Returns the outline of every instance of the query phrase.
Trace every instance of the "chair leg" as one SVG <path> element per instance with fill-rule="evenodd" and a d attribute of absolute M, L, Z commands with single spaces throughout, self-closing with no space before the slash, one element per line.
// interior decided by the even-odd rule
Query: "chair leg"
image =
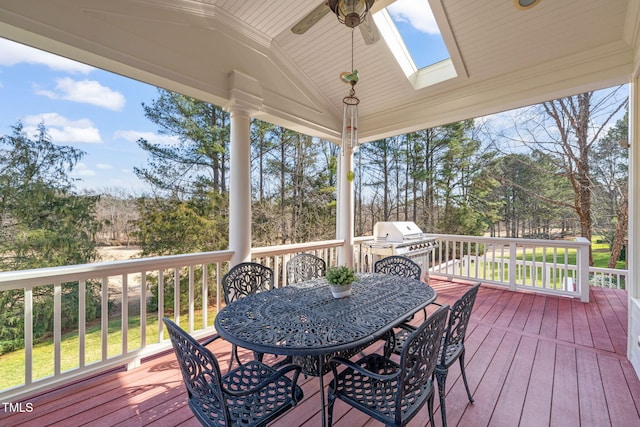
<path fill-rule="evenodd" d="M 229 363 L 228 371 L 230 371 L 234 361 L 235 360 L 239 366 L 242 363 L 240 362 L 237 350 L 237 346 L 234 344 L 232 344 L 232 352 L 231 357 Z"/>
<path fill-rule="evenodd" d="M 429 417 L 430 425 L 431 427 L 435 427 L 434 418 L 433 408 L 434 404 L 434 393 L 432 393 L 428 400 L 427 404 L 428 404 Z"/>
<path fill-rule="evenodd" d="M 384 336 L 385 343 L 384 347 L 383 354 L 385 358 L 389 358 L 391 354 L 392 354 L 395 347 L 395 335 L 392 329 L 391 331 L 386 332 Z"/>
<path fill-rule="evenodd" d="M 327 416 L 327 423 L 328 427 L 332 427 L 333 410 L 336 398 L 335 394 L 334 394 L 329 391 L 328 394 Z M 324 408 L 321 409 L 324 411 Z"/>
<path fill-rule="evenodd" d="M 445 397 L 445 391 L 446 379 L 448 372 L 448 368 L 441 369 L 436 366 L 435 374 L 437 379 L 440 404 L 441 413 L 442 419 L 442 423 L 443 427 L 447 426 L 446 420 Z"/>
<path fill-rule="evenodd" d="M 462 352 L 459 358 L 461 372 L 463 380 L 469 400 L 472 404 L 475 401 L 472 397 L 468 384 L 464 365 L 464 352 Z"/>

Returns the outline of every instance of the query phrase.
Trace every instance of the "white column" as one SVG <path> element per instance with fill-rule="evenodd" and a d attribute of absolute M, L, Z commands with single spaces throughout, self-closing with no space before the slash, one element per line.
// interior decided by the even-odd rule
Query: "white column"
<path fill-rule="evenodd" d="M 640 142 L 640 77 L 635 77 L 631 80 L 630 87 L 629 114 L 628 132 L 629 154 L 629 178 L 628 183 L 629 205 L 629 213 L 627 259 L 627 266 L 629 274 L 627 288 L 629 294 L 631 298 L 640 298 L 640 286 L 637 279 L 638 275 L 638 266 L 637 262 L 640 262 L 640 251 L 637 250 L 637 246 L 640 241 L 640 201 L 640 197 L 637 196 L 640 188 Z"/>
<path fill-rule="evenodd" d="M 348 145 L 340 155 L 338 172 L 337 211 L 337 238 L 345 240 L 338 254 L 338 265 L 344 265 L 353 268 L 354 242 L 354 200 L 353 180 L 348 179 L 348 175 L 352 175 L 353 165 L 353 151 Z"/>
<path fill-rule="evenodd" d="M 248 108 L 236 105 L 229 108 L 231 137 L 230 144 L 230 178 L 229 211 L 229 249 L 235 252 L 231 260 L 232 266 L 242 262 L 250 261 L 251 255 L 251 179 L 250 156 L 250 113 Z"/>
<path fill-rule="evenodd" d="M 640 198 L 638 190 L 640 186 L 640 79 L 637 69 L 630 83 L 629 120 L 629 179 L 628 183 L 629 205 L 629 214 L 627 260 L 628 275 L 626 283 L 626 287 L 628 294 L 628 330 L 627 355 L 635 369 L 636 373 L 640 377 L 640 270 L 638 266 L 640 262 L 640 251 L 637 247 L 640 243 Z"/>

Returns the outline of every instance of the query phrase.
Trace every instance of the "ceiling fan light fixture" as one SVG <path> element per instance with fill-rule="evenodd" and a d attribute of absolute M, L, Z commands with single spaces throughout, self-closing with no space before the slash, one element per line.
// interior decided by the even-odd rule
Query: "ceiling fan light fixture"
<path fill-rule="evenodd" d="M 541 1 L 539 0 L 514 0 L 515 7 L 522 10 L 530 9 L 536 5 Z"/>
<path fill-rule="evenodd" d="M 353 28 L 357 27 L 365 18 L 369 12 L 375 0 L 329 0 L 328 3 L 329 7 L 336 15 L 339 21 L 348 27 Z"/>

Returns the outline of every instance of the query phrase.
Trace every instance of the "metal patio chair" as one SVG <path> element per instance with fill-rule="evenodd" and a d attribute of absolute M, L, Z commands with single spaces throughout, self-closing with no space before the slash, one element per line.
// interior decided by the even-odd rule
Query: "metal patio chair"
<path fill-rule="evenodd" d="M 264 426 L 295 406 L 303 397 L 303 393 L 297 382 L 301 370 L 299 366 L 291 365 L 277 370 L 259 361 L 250 361 L 222 376 L 216 356 L 204 346 L 217 339 L 219 334 L 201 344 L 169 319 L 162 318 L 168 330 L 175 353 L 178 360 L 188 395 L 188 404 L 198 421 L 205 426 Z M 286 375 L 291 372 L 292 379 Z"/>
<path fill-rule="evenodd" d="M 464 342 L 469 321 L 480 285 L 480 283 L 476 283 L 460 298 L 454 303 L 450 310 L 448 322 L 443 341 L 441 353 L 438 363 L 435 370 L 435 375 L 437 379 L 443 427 L 446 427 L 445 388 L 448 371 L 449 367 L 458 359 L 465 388 L 470 402 L 474 403 L 468 384 L 465 370 L 464 361 L 465 349 Z"/>
<path fill-rule="evenodd" d="M 409 258 L 401 255 L 392 255 L 381 259 L 375 262 L 374 267 L 374 272 L 377 273 L 390 274 L 420 280 L 422 271 L 420 266 Z"/>
<path fill-rule="evenodd" d="M 286 267 L 288 282 L 290 284 L 325 276 L 326 272 L 326 262 L 321 258 L 313 254 L 301 253 L 293 257 L 287 262 Z"/>
<path fill-rule="evenodd" d="M 328 426 L 332 425 L 333 411 L 335 400 L 339 399 L 388 426 L 405 426 L 427 402 L 430 421 L 434 426 L 433 406 L 434 396 L 433 374 L 437 362 L 449 306 L 442 306 L 409 336 L 398 363 L 387 357 L 374 353 L 370 354 L 355 362 L 339 357 L 332 359 L 331 366 L 334 377 L 328 388 Z M 344 370 L 338 373 L 338 366 L 344 366 Z"/>
<path fill-rule="evenodd" d="M 246 296 L 260 292 L 269 290 L 273 288 L 274 276 L 273 270 L 261 264 L 252 262 L 244 262 L 236 265 L 229 270 L 222 278 L 222 283 L 225 302 L 227 305 Z M 231 369 L 234 359 L 239 364 L 241 363 L 238 356 L 237 350 L 237 346 L 233 343 L 231 358 L 229 362 L 229 369 Z M 256 353 L 255 355 L 258 360 L 262 359 L 262 354 Z"/>
<path fill-rule="evenodd" d="M 470 402 L 474 402 L 468 385 L 464 363 L 465 348 L 464 342 L 469 321 L 480 284 L 476 283 L 461 297 L 451 306 L 446 330 L 442 338 L 442 348 L 435 371 L 435 375 L 437 379 L 441 411 L 443 427 L 447 426 L 446 419 L 445 392 L 448 369 L 455 361 L 459 360 L 463 382 Z M 401 354 L 407 339 L 416 328 L 410 325 L 402 324 L 395 332 L 394 341 L 385 347 L 384 354 L 388 356 L 392 353 Z"/>
<path fill-rule="evenodd" d="M 381 259 L 375 262 L 374 267 L 374 272 L 378 273 L 394 275 L 408 278 L 412 278 L 416 280 L 421 280 L 422 270 L 420 266 L 409 258 L 401 255 L 392 255 Z M 413 315 L 405 319 L 403 323 L 407 323 L 413 320 L 414 316 Z M 427 317 L 426 307 L 422 309 L 425 320 Z"/>

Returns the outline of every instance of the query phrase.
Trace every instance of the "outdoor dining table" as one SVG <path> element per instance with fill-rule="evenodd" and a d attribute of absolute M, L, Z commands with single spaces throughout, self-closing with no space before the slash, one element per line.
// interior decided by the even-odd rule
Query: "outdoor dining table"
<path fill-rule="evenodd" d="M 421 310 L 436 299 L 436 290 L 417 280 L 387 274 L 365 273 L 358 275 L 358 280 L 352 284 L 352 295 L 337 299 L 333 297 L 326 278 L 319 278 L 247 296 L 224 307 L 217 315 L 215 325 L 220 336 L 233 344 L 260 353 L 290 356 L 294 363 L 301 365 L 305 374 L 319 376 L 321 403 L 323 413 L 322 424 L 325 425 L 325 405 L 323 376 L 329 369 L 328 359 L 336 355 L 350 357 L 386 335 L 409 316 Z"/>

